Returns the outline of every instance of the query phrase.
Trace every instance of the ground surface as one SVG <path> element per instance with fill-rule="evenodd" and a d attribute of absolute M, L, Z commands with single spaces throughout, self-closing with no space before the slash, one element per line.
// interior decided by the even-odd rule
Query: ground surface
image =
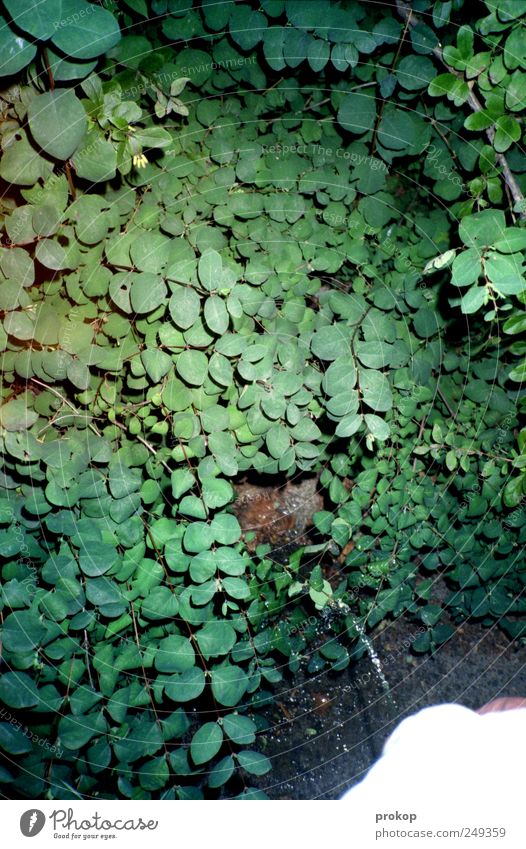
<path fill-rule="evenodd" d="M 385 695 L 370 659 L 366 655 L 342 673 L 325 673 L 310 677 L 296 676 L 292 689 L 282 685 L 276 697 L 276 704 L 266 711 L 270 727 L 259 742 L 275 767 L 269 774 L 256 781 L 271 799 L 335 799 L 346 789 L 361 779 L 381 751 L 384 740 L 401 719 L 428 705 L 453 701 L 475 709 L 498 695 L 526 695 L 526 650 L 509 642 L 496 627 L 489 629 L 469 623 L 457 628 L 453 637 L 432 655 L 414 655 L 408 647 L 416 635 L 416 625 L 402 619 L 387 624 L 374 638 L 373 643 L 389 682 L 395 706 Z"/>

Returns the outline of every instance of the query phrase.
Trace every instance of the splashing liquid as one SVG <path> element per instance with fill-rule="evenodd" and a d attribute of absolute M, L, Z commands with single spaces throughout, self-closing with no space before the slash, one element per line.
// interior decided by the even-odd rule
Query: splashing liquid
<path fill-rule="evenodd" d="M 376 676 L 381 685 L 383 691 L 390 706 L 393 715 L 398 713 L 398 706 L 392 694 L 391 688 L 383 669 L 380 658 L 377 653 L 372 642 L 366 633 L 363 626 L 349 610 L 348 614 L 352 620 L 355 627 L 359 635 L 359 641 L 365 648 Z"/>

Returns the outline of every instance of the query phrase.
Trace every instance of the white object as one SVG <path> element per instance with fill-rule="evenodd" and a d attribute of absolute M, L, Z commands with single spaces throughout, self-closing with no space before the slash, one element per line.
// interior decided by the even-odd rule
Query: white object
<path fill-rule="evenodd" d="M 524 816 L 526 779 L 526 708 L 486 713 L 482 715 L 458 704 L 443 704 L 423 709 L 401 722 L 386 741 L 382 755 L 360 783 L 343 794 L 341 800 L 349 806 L 350 821 L 372 830 L 413 829 L 467 827 L 500 828 L 513 825 L 518 815 L 522 820 L 522 838 L 526 833 L 526 820 Z M 471 844 L 497 846 L 498 840 L 478 843 L 476 837 Z M 399 846 L 415 845 L 409 840 Z M 503 839 L 500 846 L 512 845 Z M 399 844 L 386 841 L 390 848 Z"/>

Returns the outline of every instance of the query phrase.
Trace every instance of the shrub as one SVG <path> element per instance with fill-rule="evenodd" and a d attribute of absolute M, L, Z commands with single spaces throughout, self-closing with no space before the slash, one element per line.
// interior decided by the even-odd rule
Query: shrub
<path fill-rule="evenodd" d="M 80 4 L 58 22 L 50 0 L 42 16 L 29 4 L 5 0 L 6 87 L 2 100 L 3 241 L 0 251 L 3 368 L 1 533 L 3 673 L 0 694 L 8 709 L 21 710 L 33 738 L 5 720 L 0 740 L 9 760 L 0 777 L 27 797 L 196 798 L 222 793 L 262 799 L 249 780 L 271 769 L 256 745 L 260 712 L 285 674 L 345 668 L 361 629 L 407 612 L 424 625 L 413 646 L 422 652 L 448 639 L 458 618 L 497 622 L 514 638 L 523 633 L 524 487 L 523 435 L 513 449 L 519 419 L 522 343 L 512 335 L 523 331 L 524 171 L 517 113 L 523 106 L 522 16 L 507 6 L 475 22 L 463 2 L 426 4 L 433 26 L 400 5 L 401 17 L 370 4 L 266 1 L 208 5 L 128 1 L 120 12 Z M 310 546 L 279 564 L 263 544 L 248 554 L 233 508 L 235 481 L 254 473 L 276 483 L 316 473 L 324 501 Z M 434 584 L 440 576 L 449 589 L 438 601 Z M 452 8 L 463 26 L 447 25 Z"/>

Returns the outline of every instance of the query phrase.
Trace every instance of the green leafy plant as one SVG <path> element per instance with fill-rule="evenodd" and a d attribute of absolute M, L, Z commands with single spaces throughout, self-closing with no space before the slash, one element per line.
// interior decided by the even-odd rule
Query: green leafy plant
<path fill-rule="evenodd" d="M 517 41 L 522 19 L 506 6 L 477 21 L 463 2 L 420 4 L 425 23 L 401 3 L 395 12 L 372 4 L 270 1 L 205 4 L 126 1 L 119 10 L 47 0 L 45 17 L 30 3 L 4 3 L 7 89 L 2 95 L 2 226 L 0 302 L 2 358 L 0 545 L 3 661 L 10 667 L 0 675 L 0 698 L 56 749 L 42 747 L 0 723 L 0 743 L 8 756 L 0 777 L 28 798 L 196 798 L 223 796 L 266 798 L 255 782 L 272 766 L 256 745 L 264 707 L 285 675 L 346 668 L 362 629 L 407 612 L 426 626 L 413 647 L 424 652 L 450 638 L 455 622 L 471 616 L 517 637 L 523 635 L 524 463 L 520 394 L 522 340 L 525 164 L 519 147 L 522 59 Z M 298 475 L 316 475 L 325 506 L 314 514 L 310 546 L 279 564 L 265 544 L 248 553 L 235 509 L 235 482 L 252 473 L 281 484 Z M 447 25 L 452 10 L 463 21 L 460 30 Z"/>

